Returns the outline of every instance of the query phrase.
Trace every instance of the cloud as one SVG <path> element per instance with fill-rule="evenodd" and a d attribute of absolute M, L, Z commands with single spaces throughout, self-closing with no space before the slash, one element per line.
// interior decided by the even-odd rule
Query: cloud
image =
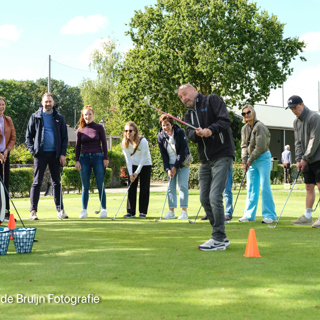
<path fill-rule="evenodd" d="M 305 52 L 318 51 L 320 51 L 320 32 L 309 32 L 302 35 L 299 40 L 305 42 L 307 46 L 306 47 Z"/>
<path fill-rule="evenodd" d="M 4 79 L 25 80 L 27 79 L 30 80 L 35 80 L 38 78 L 34 70 L 29 68 L 25 68 L 24 66 L 18 65 L 19 66 L 15 66 L 12 70 L 12 68 L 7 69 L 3 68 L 2 67 L 1 76 Z"/>
<path fill-rule="evenodd" d="M 286 102 L 290 96 L 294 95 L 298 95 L 302 98 L 304 102 L 310 109 L 314 110 L 318 110 L 318 86 L 320 70 L 320 64 L 315 66 L 309 67 L 302 70 L 299 73 L 292 77 L 290 77 L 288 81 L 284 83 L 284 104 L 286 107 Z M 276 90 L 272 90 L 267 102 L 267 104 L 277 106 L 282 106 L 282 88 Z"/>
<path fill-rule="evenodd" d="M 0 46 L 4 46 L 6 45 L 8 41 L 16 41 L 20 38 L 21 30 L 17 30 L 19 29 L 14 25 L 6 25 L 8 24 L 0 26 L 0 27 Z M 5 40 L 3 41 L 1 41 L 1 40 Z"/>
<path fill-rule="evenodd" d="M 89 65 L 90 63 L 91 56 L 93 52 L 93 51 L 98 50 L 103 53 L 102 49 L 102 45 L 104 42 L 108 42 L 111 40 L 108 38 L 100 38 L 102 39 L 98 39 L 81 54 L 79 55 L 78 60 L 79 61 L 86 65 Z"/>
<path fill-rule="evenodd" d="M 106 27 L 108 23 L 108 18 L 104 17 L 99 14 L 95 15 L 91 15 L 86 18 L 79 16 L 72 19 L 66 24 L 61 28 L 61 33 L 64 34 L 74 34 L 78 35 L 87 33 L 91 33 L 92 34 L 98 32 L 100 28 L 101 29 Z"/>

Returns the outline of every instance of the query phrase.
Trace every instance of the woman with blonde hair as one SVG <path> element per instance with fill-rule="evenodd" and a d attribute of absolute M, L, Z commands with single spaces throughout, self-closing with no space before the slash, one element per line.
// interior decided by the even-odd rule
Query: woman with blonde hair
<path fill-rule="evenodd" d="M 137 126 L 134 122 L 130 121 L 125 125 L 122 143 L 122 148 L 126 161 L 129 177 L 129 182 L 131 185 L 128 192 L 127 207 L 127 214 L 123 217 L 128 218 L 134 218 L 136 213 L 136 203 L 138 180 L 140 177 L 139 213 L 140 211 L 139 218 L 146 218 L 149 203 L 150 189 L 151 167 L 152 163 L 147 140 L 139 134 L 139 130 Z"/>
<path fill-rule="evenodd" d="M 93 121 L 94 117 L 94 109 L 89 105 L 83 108 L 79 122 L 79 129 L 77 130 L 76 143 L 76 163 L 75 167 L 80 170 L 80 174 L 82 183 L 82 210 L 78 218 L 88 218 L 87 208 L 89 197 L 90 181 L 92 169 L 94 173 L 102 209 L 100 214 L 100 218 L 107 218 L 106 201 L 106 197 L 104 185 L 105 168 L 109 165 L 108 155 L 108 151 L 105 132 L 103 126 Z"/>
<path fill-rule="evenodd" d="M 260 187 L 261 185 L 262 209 L 262 214 L 263 218 L 262 223 L 271 223 L 276 221 L 277 217 L 275 210 L 275 205 L 273 199 L 270 182 L 271 160 L 271 155 L 269 148 L 271 134 L 265 125 L 261 122 L 257 120 L 254 108 L 250 105 L 247 105 L 242 108 L 243 123 L 245 123 L 241 131 L 241 154 L 242 164 L 244 172 L 247 172 L 247 196 L 245 209 L 243 217 L 238 220 L 241 222 L 255 221 L 258 204 Z"/>

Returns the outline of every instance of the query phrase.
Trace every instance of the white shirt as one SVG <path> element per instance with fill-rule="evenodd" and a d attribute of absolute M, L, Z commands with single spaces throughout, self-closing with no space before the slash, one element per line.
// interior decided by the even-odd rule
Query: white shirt
<path fill-rule="evenodd" d="M 134 148 L 130 141 L 129 145 L 126 149 L 122 143 L 122 148 L 126 161 L 128 171 L 129 175 L 133 175 L 132 169 L 132 165 L 135 165 L 139 167 L 135 170 L 136 175 L 140 173 L 143 166 L 152 165 L 152 162 L 147 140 L 144 137 L 140 142 L 136 151 L 132 156 L 130 155 L 134 152 Z"/>
<path fill-rule="evenodd" d="M 167 146 L 167 151 L 169 158 L 169 164 L 175 164 L 177 158 L 176 151 L 174 136 L 174 132 L 173 131 L 171 137 L 169 134 L 169 138 L 168 140 L 169 142 Z"/>

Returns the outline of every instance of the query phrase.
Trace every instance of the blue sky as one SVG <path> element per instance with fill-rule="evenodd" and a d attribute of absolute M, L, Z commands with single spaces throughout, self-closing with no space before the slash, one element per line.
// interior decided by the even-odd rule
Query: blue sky
<path fill-rule="evenodd" d="M 120 1 L 108 0 L 101 0 L 81 1 L 69 0 L 49 2 L 34 0 L 0 0 L 1 13 L 0 17 L 0 78 L 22 80 L 28 79 L 32 80 L 48 76 L 48 57 L 50 53 L 52 60 L 52 77 L 61 80 L 70 85 L 76 85 L 85 77 L 95 77 L 94 73 L 84 71 L 88 69 L 90 52 L 97 47 L 101 38 L 113 37 L 117 39 L 120 45 L 119 50 L 126 51 L 132 46 L 131 39 L 123 34 L 129 28 L 124 24 L 129 23 L 134 14 L 134 10 L 144 9 L 145 6 L 153 5 L 156 0 L 124 0 Z M 285 29 L 285 37 L 297 37 L 306 41 L 308 45 L 303 55 L 307 58 L 308 62 L 302 62 L 298 58 L 292 63 L 295 72 L 284 85 L 285 101 L 292 94 L 299 94 L 308 106 L 316 110 L 318 105 L 318 81 L 320 81 L 320 22 L 319 18 L 320 6 L 320 0 L 307 0 L 303 2 L 295 0 L 258 0 L 257 3 L 260 8 L 276 15 L 281 22 L 286 24 Z M 275 105 L 282 105 L 282 89 L 271 92 L 268 104 Z"/>

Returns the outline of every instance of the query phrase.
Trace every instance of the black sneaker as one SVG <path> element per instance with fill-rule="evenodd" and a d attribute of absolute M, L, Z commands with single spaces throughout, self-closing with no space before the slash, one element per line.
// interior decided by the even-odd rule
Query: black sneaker
<path fill-rule="evenodd" d="M 200 217 L 200 221 L 208 220 L 208 216 L 206 215 L 201 218 Z"/>
<path fill-rule="evenodd" d="M 135 215 L 131 214 L 132 213 L 128 213 L 122 217 L 127 218 L 135 218 Z"/>

